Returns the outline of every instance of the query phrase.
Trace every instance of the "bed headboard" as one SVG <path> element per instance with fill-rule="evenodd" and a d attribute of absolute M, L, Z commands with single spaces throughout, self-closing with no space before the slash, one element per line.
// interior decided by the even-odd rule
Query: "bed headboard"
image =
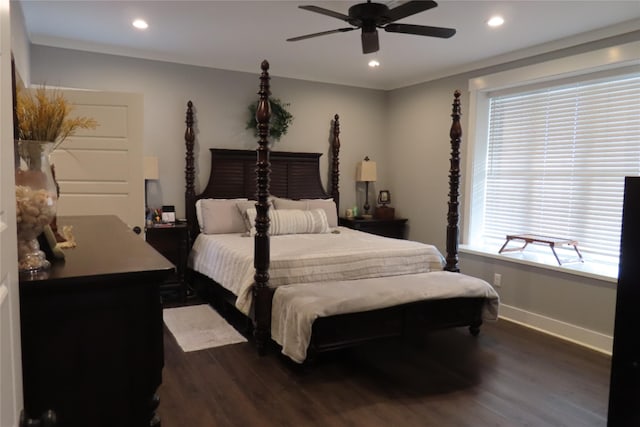
<path fill-rule="evenodd" d="M 270 151 L 270 194 L 275 196 L 293 199 L 312 198 L 331 198 L 330 194 L 325 191 L 321 183 L 319 164 L 321 153 L 303 153 Z M 255 200 L 256 186 L 256 150 L 210 149 L 211 155 L 211 171 L 208 184 L 202 193 L 195 198 L 229 198 L 244 197 Z"/>
<path fill-rule="evenodd" d="M 207 185 L 201 194 L 196 194 L 194 189 L 195 171 L 193 156 L 193 103 L 189 101 L 187 109 L 187 129 L 185 136 L 187 150 L 185 171 L 187 184 L 187 190 L 185 194 L 185 210 L 192 237 L 195 238 L 199 231 L 195 212 L 195 201 L 204 198 L 246 198 L 256 201 L 256 167 L 257 155 L 256 150 L 223 149 L 213 148 L 209 150 L 211 154 L 211 170 Z M 269 194 L 279 197 L 294 199 L 333 198 L 339 207 L 339 118 L 336 113 L 333 121 L 332 156 L 330 167 L 331 192 L 327 192 L 323 187 L 321 180 L 320 163 L 321 153 L 284 152 L 269 151 L 270 173 Z"/>

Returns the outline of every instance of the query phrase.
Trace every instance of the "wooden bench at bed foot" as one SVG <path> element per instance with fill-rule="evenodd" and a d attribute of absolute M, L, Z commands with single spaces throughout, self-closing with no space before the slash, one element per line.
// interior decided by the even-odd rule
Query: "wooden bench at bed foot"
<path fill-rule="evenodd" d="M 412 336 L 431 330 L 468 326 L 470 333 L 478 337 L 482 323 L 481 311 L 484 304 L 484 298 L 456 298 L 442 300 L 424 301 L 398 306 L 364 312 L 339 315 L 323 318 L 318 318 L 314 323 L 311 341 L 308 351 L 308 355 L 340 349 L 378 339 Z"/>
<path fill-rule="evenodd" d="M 318 353 L 339 349 L 378 339 L 415 335 L 431 330 L 468 326 L 472 335 L 478 336 L 483 319 L 497 319 L 499 299 L 497 293 L 486 281 L 458 273 L 440 271 L 436 272 L 343 281 L 300 284 L 278 287 L 274 295 L 271 327 L 272 339 L 282 346 L 282 352 L 299 364 Z"/>

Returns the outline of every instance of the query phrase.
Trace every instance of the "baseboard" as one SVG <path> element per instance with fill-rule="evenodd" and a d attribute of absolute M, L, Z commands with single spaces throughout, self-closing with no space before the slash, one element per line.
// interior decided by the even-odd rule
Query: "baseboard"
<path fill-rule="evenodd" d="M 613 337 L 554 319 L 504 304 L 500 304 L 500 318 L 509 321 L 540 331 L 608 355 L 612 355 L 613 341 Z"/>

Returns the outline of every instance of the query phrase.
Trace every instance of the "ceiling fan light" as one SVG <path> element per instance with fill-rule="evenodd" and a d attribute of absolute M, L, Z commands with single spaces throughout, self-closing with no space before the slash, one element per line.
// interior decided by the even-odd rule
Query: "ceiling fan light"
<path fill-rule="evenodd" d="M 498 27 L 504 24 L 504 19 L 500 16 L 493 16 L 487 21 L 487 25 L 493 28 Z"/>
<path fill-rule="evenodd" d="M 143 30 L 148 28 L 148 24 L 145 20 L 141 19 L 137 19 L 133 21 L 132 24 L 135 28 Z"/>
<path fill-rule="evenodd" d="M 374 53 L 379 50 L 379 41 L 377 29 L 372 32 L 368 32 L 362 31 L 361 36 L 363 54 Z"/>

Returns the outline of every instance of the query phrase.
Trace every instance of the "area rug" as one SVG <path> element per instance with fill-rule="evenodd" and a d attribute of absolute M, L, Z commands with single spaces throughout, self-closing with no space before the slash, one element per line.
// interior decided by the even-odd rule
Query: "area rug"
<path fill-rule="evenodd" d="M 237 343 L 246 342 L 247 340 L 221 317 L 220 315 L 207 304 L 163 309 L 163 316 L 164 322 L 184 352 L 188 352 Z"/>

